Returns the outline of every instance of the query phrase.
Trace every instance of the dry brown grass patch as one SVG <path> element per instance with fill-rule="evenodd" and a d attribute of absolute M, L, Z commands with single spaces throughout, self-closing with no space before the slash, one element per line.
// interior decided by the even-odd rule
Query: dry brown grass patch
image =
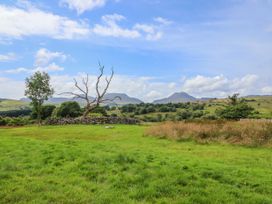
<path fill-rule="evenodd" d="M 206 143 L 215 142 L 237 144 L 249 146 L 270 146 L 272 143 L 272 123 L 264 121 L 202 121 L 200 122 L 168 122 L 152 126 L 146 132 L 147 135 L 155 136 L 161 138 L 165 138 L 177 140 L 193 140 L 202 143 Z"/>

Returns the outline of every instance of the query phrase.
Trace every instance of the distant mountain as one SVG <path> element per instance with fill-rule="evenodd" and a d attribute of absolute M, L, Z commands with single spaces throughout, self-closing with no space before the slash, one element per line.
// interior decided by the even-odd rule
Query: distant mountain
<path fill-rule="evenodd" d="M 173 103 L 177 103 L 190 102 L 195 101 L 198 99 L 184 92 L 178 92 L 180 93 L 175 93 L 168 97 L 169 98 L 158 99 L 160 100 L 156 100 L 152 103 L 157 104 L 162 104 Z"/>
<path fill-rule="evenodd" d="M 109 102 L 106 104 L 110 104 L 112 103 L 120 105 L 131 104 L 139 104 L 144 102 L 136 98 L 128 96 L 127 94 L 121 93 L 109 93 L 107 94 L 106 94 L 104 98 L 106 99 L 110 99 L 111 100 L 115 98 L 117 98 L 113 101 L 115 102 Z M 115 97 L 120 97 L 120 99 L 118 98 Z"/>
<path fill-rule="evenodd" d="M 143 103 L 142 101 L 136 98 L 131 97 L 126 94 L 122 93 L 106 93 L 104 99 L 113 99 L 117 97 L 121 97 L 120 98 L 119 100 L 118 98 L 111 102 L 111 101 L 105 103 L 105 105 L 115 104 L 119 105 L 132 104 L 136 104 Z M 86 102 L 82 99 L 78 98 L 72 99 L 74 98 L 56 97 L 52 97 L 54 98 L 50 98 L 46 103 L 55 104 L 60 104 L 64 102 L 71 101 L 75 101 L 82 105 Z M 27 98 L 23 98 L 19 100 L 23 102 L 29 102 L 31 101 Z M 94 97 L 89 97 L 91 101 L 92 99 L 93 101 Z"/>

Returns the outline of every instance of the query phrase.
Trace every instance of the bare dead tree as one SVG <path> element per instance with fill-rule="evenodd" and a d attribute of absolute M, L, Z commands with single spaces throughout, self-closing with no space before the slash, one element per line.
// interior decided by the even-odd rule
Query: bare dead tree
<path fill-rule="evenodd" d="M 82 85 L 81 87 L 76 79 L 74 79 L 74 85 L 76 88 L 80 93 L 70 92 L 64 92 L 60 94 L 72 95 L 74 99 L 79 98 L 77 99 L 82 99 L 86 102 L 85 109 L 85 110 L 82 116 L 86 118 L 92 110 L 93 110 L 101 104 L 107 102 L 113 102 L 117 99 L 121 100 L 122 99 L 118 96 L 117 96 L 111 99 L 107 98 L 105 98 L 105 94 L 106 94 L 114 76 L 114 72 L 113 68 L 111 71 L 111 75 L 109 77 L 105 77 L 105 80 L 106 84 L 102 91 L 100 89 L 100 84 L 104 75 L 104 69 L 106 68 L 99 63 L 99 67 L 100 73 L 97 77 L 96 83 L 95 85 L 96 95 L 94 99 L 91 99 L 90 95 L 89 94 L 89 76 L 90 75 L 86 74 L 86 77 L 82 77 Z"/>

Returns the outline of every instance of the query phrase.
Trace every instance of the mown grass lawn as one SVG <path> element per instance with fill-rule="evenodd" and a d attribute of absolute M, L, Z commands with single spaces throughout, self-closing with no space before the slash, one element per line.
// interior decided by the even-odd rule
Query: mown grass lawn
<path fill-rule="evenodd" d="M 145 126 L 131 126 L 120 125 L 111 130 L 101 126 L 24 127 L 20 128 L 0 129 L 0 203 L 114 203 L 245 203 L 272 203 L 272 150 L 268 148 L 250 148 L 227 145 L 202 145 L 190 142 L 177 142 L 144 136 Z"/>

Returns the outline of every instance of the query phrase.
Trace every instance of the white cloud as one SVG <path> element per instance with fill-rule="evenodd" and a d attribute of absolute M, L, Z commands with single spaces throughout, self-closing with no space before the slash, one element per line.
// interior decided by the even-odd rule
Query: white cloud
<path fill-rule="evenodd" d="M 133 39 L 143 37 L 147 40 L 153 41 L 158 40 L 162 37 L 163 33 L 159 31 L 157 26 L 145 24 L 141 24 L 137 23 L 131 28 L 130 29 L 126 28 L 123 28 L 117 23 L 127 19 L 123 16 L 118 14 L 111 14 L 113 15 L 108 15 L 102 16 L 102 19 L 103 23 L 101 24 L 96 24 L 93 29 L 93 32 L 98 35 L 104 36 L 117 37 L 129 38 Z"/>
<path fill-rule="evenodd" d="M 272 86 L 268 86 L 264 87 L 261 89 L 263 95 L 264 94 L 272 95 Z"/>
<path fill-rule="evenodd" d="M 42 48 L 38 50 L 35 57 L 35 65 L 38 66 L 44 66 L 49 64 L 52 60 L 59 59 L 62 61 L 65 61 L 67 58 L 67 56 L 61 52 L 52 52 L 45 48 Z"/>
<path fill-rule="evenodd" d="M 52 52 L 45 48 L 41 48 L 36 52 L 34 66 L 33 68 L 27 68 L 21 67 L 14 69 L 5 70 L 4 73 L 13 74 L 17 74 L 24 73 L 31 74 L 38 71 L 51 72 L 62 71 L 65 69 L 54 62 L 52 61 L 57 60 L 61 60 L 59 61 L 63 62 L 67 59 L 67 55 L 61 52 Z"/>
<path fill-rule="evenodd" d="M 37 71 L 50 72 L 63 71 L 64 69 L 64 68 L 54 63 L 51 63 L 51 64 L 41 67 L 29 68 L 25 68 L 21 67 L 14 69 L 5 70 L 4 73 L 13 74 L 17 74 L 24 73 L 31 74 L 37 72 Z"/>
<path fill-rule="evenodd" d="M 105 5 L 106 1 L 107 0 L 62 0 L 60 1 L 61 5 L 66 5 L 70 8 L 68 9 L 76 10 L 78 14 L 81 14 L 88 10 L 93 10 L 95 8 L 99 7 L 103 7 Z"/>
<path fill-rule="evenodd" d="M 146 94 L 146 98 L 148 98 L 152 99 L 157 98 L 164 97 L 161 92 L 154 90 L 151 91 Z"/>
<path fill-rule="evenodd" d="M 43 36 L 58 39 L 72 39 L 85 37 L 89 37 L 91 33 L 94 33 L 101 36 L 107 36 L 133 39 L 142 37 L 152 41 L 161 39 L 163 33 L 161 30 L 161 26 L 142 24 L 137 23 L 130 28 L 125 28 L 118 24 L 126 19 L 123 15 L 115 14 L 102 16 L 102 24 L 95 24 L 91 30 L 86 21 L 79 21 L 73 20 L 67 17 L 57 15 L 47 11 L 44 11 L 31 4 L 27 4 L 23 3 L 24 6 L 18 7 L 0 5 L 0 41 L 12 39 L 18 39 L 27 36 Z M 159 20 L 162 25 L 168 23 L 162 18 L 156 18 L 157 23 Z M 98 3 L 98 1 L 93 1 L 94 3 Z"/>
<path fill-rule="evenodd" d="M 24 89 L 25 85 L 24 81 L 15 80 L 7 78 L 1 78 L 0 76 L 0 88 L 1 86 L 0 98 L 18 99 L 22 97 L 23 97 L 24 93 Z"/>
<path fill-rule="evenodd" d="M 0 62 L 6 62 L 16 60 L 16 55 L 13 53 L 8 53 L 6 54 L 0 54 Z"/>
<path fill-rule="evenodd" d="M 119 37 L 130 38 L 137 38 L 141 37 L 141 35 L 137 30 L 121 28 L 117 23 L 118 22 L 123 20 L 126 18 L 123 16 L 118 14 L 115 14 L 111 15 L 106 15 L 102 17 L 103 25 L 97 24 L 94 26 L 93 31 L 95 34 L 103 36 Z"/>
<path fill-rule="evenodd" d="M 133 27 L 135 28 L 133 29 L 144 32 L 145 35 L 146 33 L 146 37 L 144 37 L 148 40 L 154 41 L 159 40 L 162 36 L 163 35 L 162 32 L 156 30 L 156 27 L 152 25 L 142 24 L 137 24 Z"/>
<path fill-rule="evenodd" d="M 4 73 L 12 74 L 27 73 L 31 73 L 30 69 L 31 71 L 32 69 L 21 67 L 18 68 L 14 69 L 9 69 L 4 71 Z"/>
<path fill-rule="evenodd" d="M 199 97 L 225 97 L 233 93 L 240 93 L 241 95 L 245 95 L 255 91 L 260 87 L 255 86 L 258 79 L 258 76 L 254 75 L 247 75 L 243 77 L 234 79 L 230 79 L 225 77 L 226 76 L 221 75 L 213 77 L 208 77 L 199 75 L 197 76 L 189 79 L 185 79 L 184 83 L 182 86 L 182 90 Z"/>
<path fill-rule="evenodd" d="M 171 25 L 173 22 L 167 19 L 160 17 L 156 17 L 155 19 L 154 17 L 154 21 L 155 21 L 163 25 Z"/>
<path fill-rule="evenodd" d="M 64 69 L 64 68 L 54 63 L 52 63 L 44 67 L 38 67 L 33 70 L 33 72 L 40 71 L 48 72 L 63 71 Z"/>
<path fill-rule="evenodd" d="M 66 17 L 64 17 L 40 10 L 41 9 L 30 7 L 24 8 L 20 8 L 0 5 L 0 37 L 11 38 L 19 38 L 25 36 L 37 35 L 38 36 L 45 36 L 57 39 L 72 39 L 89 35 L 90 31 L 86 23 L 72 20 Z"/>

